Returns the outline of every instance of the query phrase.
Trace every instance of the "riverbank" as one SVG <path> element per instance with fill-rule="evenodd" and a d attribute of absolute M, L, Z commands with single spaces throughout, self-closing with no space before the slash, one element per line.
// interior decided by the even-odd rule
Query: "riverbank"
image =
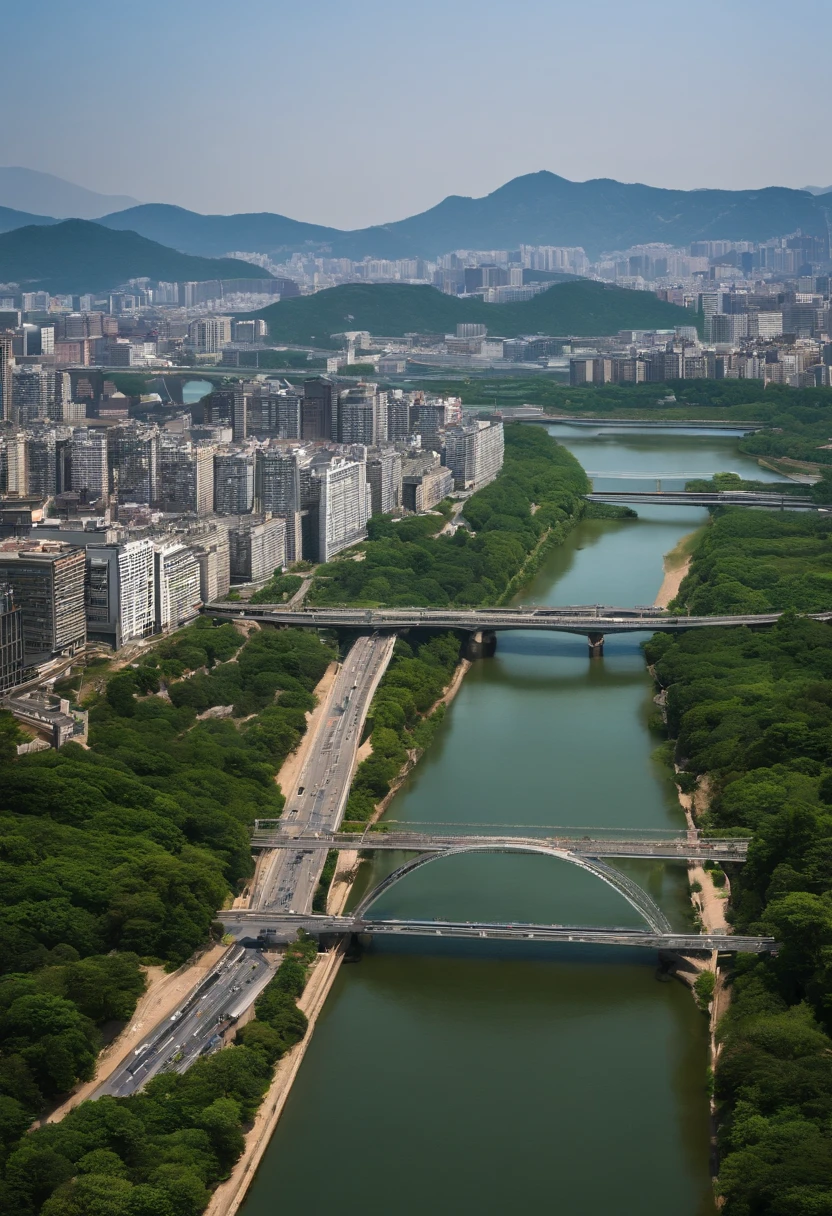
<path fill-rule="evenodd" d="M 690 569 L 693 551 L 703 531 L 702 527 L 687 534 L 680 539 L 674 548 L 664 555 L 663 560 L 664 578 L 654 601 L 654 606 L 667 608 L 678 594 L 682 582 Z"/>

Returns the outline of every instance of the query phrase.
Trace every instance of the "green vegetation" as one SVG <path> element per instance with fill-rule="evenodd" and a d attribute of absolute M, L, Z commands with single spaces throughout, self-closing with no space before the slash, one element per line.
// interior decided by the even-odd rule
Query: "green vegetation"
<path fill-rule="evenodd" d="M 214 920 L 217 909 L 252 869 L 248 829 L 256 816 L 279 816 L 284 801 L 273 775 L 306 729 L 305 711 L 314 705 L 312 691 L 332 658 L 332 650 L 302 631 L 257 631 L 246 643 L 233 627 L 201 619 L 145 655 L 137 664 L 111 675 L 91 705 L 89 750 L 72 743 L 59 750 L 16 757 L 17 727 L 8 713 L 0 718 L 0 1161 L 43 1108 L 93 1073 L 101 1023 L 129 1018 L 145 982 L 139 963 L 158 961 L 176 967 L 221 929 Z M 8 1211 L 38 1211 L 41 1198 L 69 1177 L 65 1161 L 28 1168 L 29 1139 L 6 1179 L 16 1196 L 30 1173 L 35 1191 Z M 237 719 L 197 721 L 196 713 L 216 705 L 232 705 Z M 173 1205 L 175 1213 L 202 1209 Z M 41 1195 L 41 1175 L 51 1182 Z"/>
<path fill-rule="evenodd" d="M 701 972 L 697 978 L 694 985 L 694 990 L 698 1004 L 703 1010 L 707 1010 L 713 998 L 715 987 L 715 974 L 710 970 Z"/>
<path fill-rule="evenodd" d="M 412 517 L 397 522 L 386 516 L 373 517 L 369 526 L 370 539 L 360 546 L 364 560 L 350 560 L 356 550 L 319 568 L 307 599 L 310 604 L 406 605 L 411 606 L 477 605 L 497 602 L 510 591 L 521 570 L 529 574 L 529 560 L 545 546 L 562 538 L 584 510 L 582 495 L 590 488 L 578 461 L 542 430 L 518 425 L 507 427 L 505 463 L 500 477 L 467 500 L 463 515 L 477 535 L 459 527 L 454 535 L 434 535 L 444 524 L 443 516 Z"/>
<path fill-rule="evenodd" d="M 672 608 L 681 613 L 689 611 L 695 615 L 760 613 L 791 609 L 808 612 L 827 611 L 832 605 L 832 520 L 829 516 L 812 513 L 751 511 L 744 508 L 720 508 L 712 524 L 701 536 L 690 571 L 683 581 Z"/>
<path fill-rule="evenodd" d="M 333 334 L 362 329 L 374 334 L 401 336 L 409 332 L 452 333 L 459 322 L 485 323 L 490 333 L 508 337 L 531 333 L 563 335 L 613 335 L 623 328 L 665 328 L 697 324 L 700 319 L 690 311 L 661 301 L 653 293 L 632 291 L 583 279 L 556 285 L 525 302 L 512 304 L 487 304 L 478 299 L 464 299 L 444 294 L 433 287 L 395 284 L 346 284 L 303 297 L 284 299 L 255 314 L 266 320 L 273 341 L 334 347 Z"/>
<path fill-rule="evenodd" d="M 212 1188 L 227 1176 L 244 1147 L 243 1130 L 251 1121 L 270 1082 L 275 1063 L 306 1033 L 306 1017 L 296 1005 L 317 950 L 314 943 L 304 939 L 288 949 L 273 979 L 254 1004 L 256 1017 L 237 1033 L 234 1046 L 196 1062 L 184 1075 L 166 1071 L 151 1080 L 140 1095 L 124 1099 L 106 1097 L 79 1105 L 60 1121 L 32 1132 L 7 1154 L 0 1189 L 0 1209 L 20 1216 L 197 1216 L 207 1206 Z M 15 1113 L 4 1108 L 0 1097 L 1 1125 L 25 1131 Z M 17 1016 L 20 1022 L 33 1005 L 29 1006 Z M 26 998 L 18 997 L 12 1011 Z"/>
<path fill-rule="evenodd" d="M 717 1031 L 723 1044 L 715 1079 L 721 1161 L 719 1180 L 726 1216 L 787 1216 L 832 1211 L 832 969 L 832 867 L 832 633 L 827 625 L 788 613 L 770 630 L 729 629 L 654 636 L 645 650 L 667 695 L 667 723 L 688 788 L 708 773 L 711 789 L 711 805 L 700 821 L 703 830 L 753 835 L 747 864 L 731 868 L 732 900 L 727 914 L 738 932 L 767 932 L 783 944 L 777 957 L 737 957 L 732 978 L 732 1002 Z M 681 593 L 695 611 L 722 612 L 723 605 L 789 608 L 829 607 L 832 524 L 824 518 L 728 510 L 706 530 Z"/>
<path fill-rule="evenodd" d="M 249 602 L 255 604 L 278 603 L 287 601 L 300 590 L 304 580 L 301 576 L 293 574 L 283 575 L 278 569 L 269 581 L 255 593 L 251 597 Z"/>
<path fill-rule="evenodd" d="M 368 723 L 374 753 L 360 764 L 354 778 L 345 812 L 345 830 L 363 826 L 372 818 L 376 806 L 387 794 L 409 757 L 414 758 L 427 747 L 444 715 L 444 703 L 429 713 L 450 681 L 459 659 L 460 640 L 453 632 L 423 636 L 410 642 L 397 640 L 393 658 L 374 698 Z"/>
<path fill-rule="evenodd" d="M 271 274 L 260 267 L 229 258 L 210 259 L 181 253 L 130 231 L 115 231 L 96 223 L 72 219 L 52 225 L 23 227 L 0 235 L 0 280 L 19 282 L 25 289 L 76 293 L 108 290 L 132 278 L 146 277 L 166 281 L 253 278 L 271 278 Z"/>

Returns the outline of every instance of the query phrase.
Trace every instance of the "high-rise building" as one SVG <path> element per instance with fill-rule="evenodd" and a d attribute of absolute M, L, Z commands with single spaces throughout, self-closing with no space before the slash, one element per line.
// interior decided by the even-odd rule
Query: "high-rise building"
<path fill-rule="evenodd" d="M 12 391 L 14 362 L 13 357 L 13 338 L 11 334 L 5 333 L 0 333 L 0 420 L 12 421 Z"/>
<path fill-rule="evenodd" d="M 453 472 L 455 488 L 477 490 L 486 485 L 497 476 L 503 464 L 504 446 L 503 423 L 479 421 L 473 424 L 449 428 L 446 432 L 445 464 Z"/>
<path fill-rule="evenodd" d="M 390 449 L 369 453 L 366 466 L 367 479 L 371 492 L 371 511 L 372 515 L 392 513 L 402 506 L 402 455 L 397 451 Z"/>
<path fill-rule="evenodd" d="M 249 583 L 264 583 L 285 565 L 286 555 L 285 551 L 286 525 L 283 519 L 276 517 L 265 521 L 246 520 L 229 530 L 231 576 L 234 581 Z"/>
<path fill-rule="evenodd" d="M 163 511 L 174 513 L 191 513 L 202 515 L 211 513 L 214 508 L 214 447 L 209 444 L 203 445 L 164 435 L 160 439 L 159 458 L 159 503 Z"/>
<path fill-rule="evenodd" d="M 255 467 L 255 498 L 256 510 L 260 513 L 266 512 L 283 516 L 301 510 L 301 468 L 302 456 L 299 452 L 272 447 L 259 449 L 256 454 Z"/>
<path fill-rule="evenodd" d="M 70 443 L 70 466 L 71 488 L 92 500 L 106 497 L 108 490 L 107 433 L 86 428 L 77 428 L 73 433 Z"/>
<path fill-rule="evenodd" d="M 39 543 L 23 542 L 4 542 L 0 547 L 0 582 L 10 585 L 16 603 L 22 611 L 24 648 L 27 663 L 42 663 L 53 657 L 77 653 L 86 644 L 86 625 L 84 595 L 85 571 L 85 555 L 82 549 L 58 543 L 45 542 Z"/>
<path fill-rule="evenodd" d="M 28 493 L 46 498 L 54 495 L 57 489 L 56 454 L 56 436 L 54 431 L 30 436 L 27 440 L 28 472 Z"/>
<path fill-rule="evenodd" d="M 27 426 L 36 421 L 50 416 L 50 398 L 54 401 L 54 373 L 44 367 L 35 364 L 17 367 L 13 374 L 12 397 L 12 420 L 22 426 Z"/>
<path fill-rule="evenodd" d="M 299 439 L 301 434 L 301 398 L 295 393 L 284 390 L 278 390 L 252 395 L 248 400 L 248 410 L 247 429 L 250 434 L 262 439 L 273 438 L 286 440 Z"/>
<path fill-rule="evenodd" d="M 338 402 L 338 439 L 340 443 L 372 446 L 387 439 L 387 400 L 386 393 L 380 392 L 375 384 L 359 383 L 340 395 Z"/>
<path fill-rule="evenodd" d="M 157 430 L 134 424 L 113 427 L 107 431 L 107 449 L 111 492 L 117 493 L 119 503 L 139 503 L 151 505 L 157 503 L 159 496 L 159 436 Z"/>
<path fill-rule="evenodd" d="M 197 352 L 206 353 L 219 353 L 223 347 L 231 342 L 231 318 L 222 316 L 210 316 L 199 318 L 190 323 L 188 331 L 189 343 Z"/>
<path fill-rule="evenodd" d="M 200 575 L 200 595 L 203 602 L 207 604 L 224 598 L 228 593 L 230 586 L 230 552 L 229 535 L 226 527 L 216 527 L 199 534 L 195 540 L 187 539 L 199 565 Z"/>
<path fill-rule="evenodd" d="M 370 492 L 366 482 L 366 466 L 364 461 L 353 461 L 337 457 L 314 467 L 314 475 L 319 487 L 318 530 L 318 561 L 327 562 L 334 554 L 366 537 L 366 525 L 369 512 Z"/>
<path fill-rule="evenodd" d="M 410 419 L 411 402 L 409 397 L 399 389 L 388 395 L 387 406 L 387 437 L 389 442 L 404 442 L 412 433 Z"/>
<path fill-rule="evenodd" d="M 166 630 L 177 628 L 197 615 L 201 606 L 200 589 L 200 566 L 194 553 L 180 541 L 157 544 L 155 551 L 155 623 L 157 629 Z"/>
<path fill-rule="evenodd" d="M 88 637 L 108 643 L 116 650 L 132 639 L 148 637 L 153 632 L 155 621 L 155 551 L 151 540 L 140 539 L 116 544 L 89 544 L 86 549 L 86 612 Z"/>
<path fill-rule="evenodd" d="M 235 515 L 250 513 L 253 507 L 254 491 L 254 455 L 246 452 L 225 452 L 216 454 L 214 458 L 214 509 L 218 514 Z"/>
<path fill-rule="evenodd" d="M 301 438 L 309 441 L 330 439 L 337 435 L 338 403 L 336 385 L 326 377 L 314 377 L 304 382 L 301 409 Z"/>
<path fill-rule="evenodd" d="M 7 494 L 18 497 L 27 495 L 29 491 L 29 450 L 25 436 L 21 433 L 11 434 L 5 441 L 6 489 Z"/>
<path fill-rule="evenodd" d="M 1 584 L 0 589 L 0 692 L 6 692 L 22 682 L 24 669 L 24 648 L 22 628 L 22 611 L 15 601 L 13 592 L 9 584 Z"/>

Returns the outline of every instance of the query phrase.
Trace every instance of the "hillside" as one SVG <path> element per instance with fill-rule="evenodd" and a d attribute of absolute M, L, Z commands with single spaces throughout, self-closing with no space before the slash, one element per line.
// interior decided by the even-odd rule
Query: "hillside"
<path fill-rule="evenodd" d="M 349 330 L 365 330 L 378 335 L 400 336 L 408 332 L 452 333 L 459 322 L 477 322 L 487 325 L 489 333 L 508 337 L 536 333 L 580 336 L 613 334 L 623 328 L 671 328 L 696 322 L 691 312 L 659 300 L 650 293 L 631 291 L 585 280 L 555 285 L 529 301 L 517 304 L 495 305 L 446 295 L 431 286 L 347 284 L 308 296 L 281 301 L 256 314 L 267 321 L 272 341 L 333 347 L 332 334 Z"/>
<path fill-rule="evenodd" d="M 25 226 L 38 225 L 51 225 L 57 222 L 53 217 L 32 214 L 0 205 L 0 233 L 11 231 Z"/>
<path fill-rule="evenodd" d="M 213 257 L 236 251 L 286 254 L 309 247 L 318 248 L 344 236 L 339 230 L 293 220 L 278 214 L 260 213 L 229 215 L 202 215 L 176 206 L 161 204 L 146 204 L 105 216 L 100 222 L 110 228 L 136 231 L 151 239 L 185 252 Z"/>
<path fill-rule="evenodd" d="M 27 289 L 77 293 L 108 290 L 132 278 L 145 277 L 167 281 L 271 277 L 266 270 L 235 259 L 211 259 L 191 256 L 163 246 L 133 232 L 114 232 L 97 224 L 81 220 L 68 220 L 48 226 L 28 226 L 0 235 L 0 281 L 19 283 Z"/>
<path fill-rule="evenodd" d="M 519 176 L 483 198 L 451 196 L 425 212 L 396 222 L 350 232 L 302 222 L 274 214 L 203 215 L 177 207 L 158 204 L 140 206 L 105 216 L 101 222 L 111 228 L 129 228 L 149 238 L 190 253 L 213 257 L 235 250 L 263 252 L 283 256 L 294 251 L 314 251 L 359 260 L 366 256 L 389 257 L 422 256 L 430 258 L 457 248 L 512 249 L 523 243 L 583 246 L 591 259 L 603 252 L 655 241 L 684 246 L 697 239 L 734 239 L 763 240 L 797 230 L 827 238 L 826 210 L 831 196 L 816 197 L 806 191 L 775 187 L 758 190 L 669 190 L 602 179 L 576 183 L 546 171 Z"/>
<path fill-rule="evenodd" d="M 0 167 L 0 205 L 40 216 L 54 216 L 60 218 L 73 218 L 95 219 L 105 214 L 136 205 L 137 199 L 127 196 L 102 194 L 71 182 L 54 175 L 18 166 Z"/>

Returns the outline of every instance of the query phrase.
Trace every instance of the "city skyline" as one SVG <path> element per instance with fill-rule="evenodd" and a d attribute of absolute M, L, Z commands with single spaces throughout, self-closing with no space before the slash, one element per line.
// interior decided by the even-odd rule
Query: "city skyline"
<path fill-rule="evenodd" d="M 52 173 L 95 191 L 175 204 L 210 214 L 266 210 L 343 229 L 393 221 L 429 208 L 451 193 L 480 198 L 513 177 L 545 168 L 575 181 L 603 177 L 679 189 L 825 185 L 829 175 L 819 157 L 825 108 L 823 74 L 808 72 L 802 57 L 781 54 L 799 26 L 821 41 L 832 29 L 832 14 L 817 0 L 798 0 L 786 13 L 771 1 L 737 0 L 730 12 L 708 0 L 693 21 L 650 0 L 636 0 L 624 11 L 604 0 L 590 30 L 565 4 L 526 0 L 475 5 L 463 0 L 451 9 L 428 0 L 417 24 L 373 0 L 362 0 L 345 12 L 329 0 L 294 10 L 256 0 L 234 24 L 214 0 L 170 8 L 149 0 L 139 24 L 94 1 L 75 14 L 51 5 L 34 42 L 26 15 L 14 11 L 6 16 L 6 86 L 11 96 L 27 97 L 26 124 L 9 124 L 0 138 L 0 162 Z M 65 79 L 68 60 L 86 65 L 84 90 L 96 88 L 97 71 L 113 69 L 135 83 L 134 104 L 109 105 L 103 96 L 96 108 L 97 140 L 69 138 L 77 123 L 76 105 L 54 105 L 54 88 L 32 89 L 33 80 L 58 80 L 70 103 L 73 89 Z M 738 88 L 754 97 L 753 131 L 766 137 L 765 145 L 725 128 L 727 98 Z M 409 171 L 387 172 L 391 159 L 406 163 Z M 204 156 L 206 130 L 216 155 Z M 777 85 L 754 91 L 755 80 Z"/>

